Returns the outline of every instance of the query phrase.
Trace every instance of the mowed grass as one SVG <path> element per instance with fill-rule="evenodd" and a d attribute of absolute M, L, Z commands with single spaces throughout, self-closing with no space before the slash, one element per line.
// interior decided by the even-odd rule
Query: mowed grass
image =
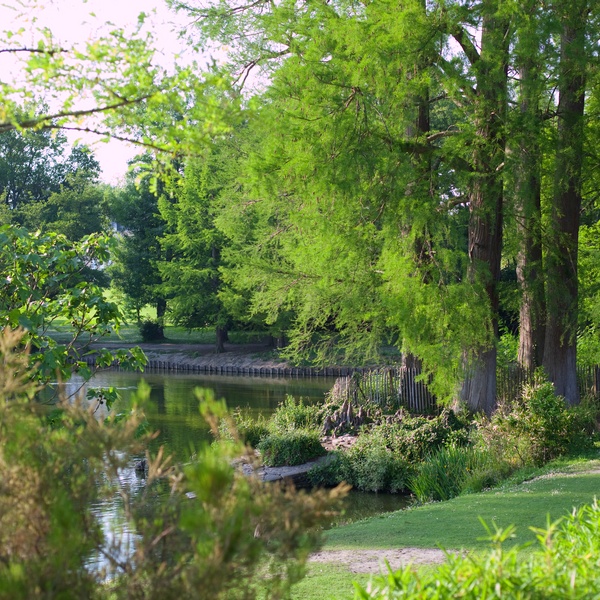
<path fill-rule="evenodd" d="M 165 338 L 164 343 L 171 344 L 187 344 L 214 345 L 216 341 L 215 328 L 204 328 L 190 331 L 178 326 L 167 325 L 164 330 Z M 136 344 L 143 344 L 138 325 L 128 323 L 120 326 L 118 331 L 102 337 L 98 342 L 120 342 Z M 262 332 L 241 332 L 230 332 L 229 337 L 231 344 L 245 344 L 264 343 L 268 334 Z M 57 323 L 49 331 L 49 335 L 60 343 L 67 343 L 73 338 L 73 328 L 67 323 L 62 324 Z"/>
<path fill-rule="evenodd" d="M 211 345 L 216 344 L 216 332 L 214 327 L 207 327 L 190 330 L 170 324 L 167 317 L 167 323 L 164 329 L 165 338 L 164 342 L 172 344 L 188 344 Z M 142 343 L 139 327 L 134 316 L 130 314 L 127 321 L 119 326 L 118 331 L 101 337 L 99 342 L 120 342 L 136 344 Z M 262 343 L 266 341 L 268 335 L 266 331 L 229 331 L 230 344 L 247 344 Z M 67 343 L 71 341 L 73 336 L 73 329 L 68 320 L 57 320 L 49 330 L 49 335 L 59 343 Z M 106 300 L 117 303 L 123 310 L 124 302 L 123 295 L 113 289 L 107 289 L 103 291 Z M 140 313 L 140 320 L 156 320 L 156 310 L 149 306 L 145 306 Z"/>
<path fill-rule="evenodd" d="M 353 598 L 354 581 L 366 586 L 371 574 L 352 573 L 342 567 L 336 565 L 316 563 L 309 563 L 306 577 L 292 588 L 292 600 L 341 600 Z"/>
<path fill-rule="evenodd" d="M 576 507 L 593 501 L 595 497 L 600 497 L 600 473 L 588 474 L 566 474 L 543 477 L 514 486 L 477 494 L 465 495 L 446 502 L 430 504 L 385 515 L 328 531 L 326 549 L 399 548 L 407 547 L 481 550 L 487 546 L 482 520 L 491 527 L 496 526 L 502 529 L 514 524 L 516 531 L 512 543 L 519 544 L 534 541 L 535 535 L 529 527 L 546 527 L 548 520 L 556 520 Z"/>
<path fill-rule="evenodd" d="M 429 504 L 383 515 L 329 530 L 323 550 L 334 550 L 408 548 L 439 548 L 483 552 L 490 548 L 486 530 L 480 518 L 493 530 L 495 526 L 502 528 L 515 525 L 515 536 L 507 542 L 507 546 L 535 542 L 535 533 L 531 528 L 546 528 L 550 520 L 554 521 L 567 514 L 575 507 L 592 502 L 596 497 L 600 498 L 600 460 L 560 463 L 560 468 L 569 472 L 552 472 L 552 466 L 543 475 L 519 484 L 507 484 L 495 490 L 462 496 L 446 502 Z M 343 566 L 327 564 L 310 564 L 306 578 L 294 587 L 293 600 L 348 599 L 354 596 L 353 580 L 365 584 L 369 579 L 369 575 L 348 572 Z"/>

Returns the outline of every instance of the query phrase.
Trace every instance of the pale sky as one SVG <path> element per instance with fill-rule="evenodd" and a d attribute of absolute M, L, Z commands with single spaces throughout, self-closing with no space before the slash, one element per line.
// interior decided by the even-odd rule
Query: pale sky
<path fill-rule="evenodd" d="M 186 46 L 178 39 L 175 30 L 186 22 L 184 17 L 169 11 L 163 0 L 43 0 L 35 2 L 35 8 L 24 10 L 20 0 L 0 0 L 0 21 L 2 30 L 13 30 L 21 27 L 28 28 L 35 19 L 37 27 L 49 27 L 57 41 L 66 45 L 98 36 L 104 30 L 106 21 L 119 28 L 135 28 L 139 13 L 144 12 L 149 15 L 145 27 L 155 33 L 156 49 L 160 55 L 159 59 L 166 66 L 171 63 L 175 54 L 186 55 Z M 115 183 L 124 176 L 127 169 L 127 161 L 141 151 L 120 141 L 101 142 L 94 136 L 69 135 L 72 142 L 78 139 L 91 146 L 103 169 L 102 180 L 111 183 Z"/>

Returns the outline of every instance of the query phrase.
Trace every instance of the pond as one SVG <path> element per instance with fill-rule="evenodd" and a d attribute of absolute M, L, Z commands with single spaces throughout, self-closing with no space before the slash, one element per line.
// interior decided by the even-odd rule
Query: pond
<path fill-rule="evenodd" d="M 196 395 L 197 389 L 212 390 L 216 399 L 224 399 L 229 409 L 241 408 L 255 415 L 270 415 L 288 395 L 314 403 L 322 401 L 334 382 L 333 378 L 276 378 L 264 377 L 176 374 L 161 372 L 148 372 L 143 374 L 124 371 L 107 371 L 96 375 L 92 381 L 93 387 L 116 387 L 123 399 L 126 407 L 131 396 L 137 389 L 142 378 L 150 387 L 149 401 L 145 406 L 145 413 L 152 431 L 159 431 L 153 450 L 163 444 L 176 461 L 187 462 L 193 454 L 198 442 L 211 439 L 208 428 L 199 411 L 199 401 Z"/>
<path fill-rule="evenodd" d="M 143 378 L 150 388 L 149 398 L 144 408 L 151 430 L 160 432 L 152 444 L 151 451 L 155 453 L 161 445 L 178 462 L 189 461 L 200 441 L 212 439 L 208 429 L 199 412 L 199 401 L 196 394 L 197 389 L 212 390 L 216 399 L 224 399 L 230 409 L 241 408 L 257 415 L 262 414 L 268 417 L 288 395 L 313 403 L 321 402 L 334 383 L 334 378 L 286 378 L 177 374 L 161 372 L 147 372 L 143 374 L 124 371 L 106 371 L 96 375 L 92 381 L 92 387 L 116 387 L 122 398 L 122 406 L 115 409 L 125 408 Z M 344 513 L 337 518 L 335 524 L 353 521 L 371 516 L 404 508 L 408 503 L 407 498 L 399 495 L 351 492 L 346 502 Z M 113 498 L 100 503 L 92 508 L 100 519 L 109 539 L 116 535 L 133 545 L 135 541 L 135 534 L 129 530 L 123 520 L 120 497 L 117 493 Z M 133 460 L 121 474 L 121 483 L 129 487 L 132 492 L 143 487 L 145 479 L 136 472 Z M 94 559 L 92 565 L 101 565 Z M 70 385 L 77 386 L 76 380 Z"/>

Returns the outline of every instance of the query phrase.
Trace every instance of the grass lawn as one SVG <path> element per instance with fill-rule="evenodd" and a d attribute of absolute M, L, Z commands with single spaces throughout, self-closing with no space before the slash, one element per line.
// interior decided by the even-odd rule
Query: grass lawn
<path fill-rule="evenodd" d="M 429 504 L 379 516 L 328 531 L 324 550 L 347 549 L 380 549 L 404 547 L 462 549 L 479 552 L 487 549 L 486 532 L 479 518 L 491 526 L 493 522 L 499 527 L 516 526 L 515 536 L 510 542 L 520 544 L 535 541 L 535 534 L 529 527 L 545 528 L 549 520 L 555 520 L 571 511 L 574 507 L 591 502 L 600 495 L 600 460 L 563 462 L 553 466 L 565 472 L 553 472 L 550 464 L 546 474 L 520 484 L 508 483 L 499 488 L 482 493 L 462 496 L 446 502 Z M 349 573 L 340 566 L 318 564 L 310 566 L 307 577 L 294 588 L 293 598 L 299 600 L 353 598 L 352 580 L 366 582 L 370 576 Z"/>
<path fill-rule="evenodd" d="M 216 334 L 214 328 L 206 328 L 190 331 L 184 328 L 168 325 L 164 327 L 165 343 L 176 344 L 216 344 Z M 98 343 L 107 342 L 143 343 L 137 324 L 124 324 L 119 329 L 118 334 L 114 333 L 101 338 Z M 266 333 L 262 332 L 230 332 L 230 342 L 235 344 L 256 343 L 262 343 L 266 338 Z M 72 329 L 69 324 L 56 324 L 49 332 L 52 338 L 61 343 L 68 343 L 72 338 Z"/>
<path fill-rule="evenodd" d="M 352 573 L 341 567 L 335 565 L 325 564 L 314 564 L 309 564 L 307 574 L 305 578 L 293 587 L 292 596 L 292 600 L 345 600 L 353 598 L 354 589 L 353 582 L 355 581 L 364 585 L 371 579 L 369 574 Z"/>

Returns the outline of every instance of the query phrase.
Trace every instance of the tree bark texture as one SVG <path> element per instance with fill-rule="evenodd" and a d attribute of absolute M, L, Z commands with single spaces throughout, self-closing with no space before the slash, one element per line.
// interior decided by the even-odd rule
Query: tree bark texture
<path fill-rule="evenodd" d="M 561 54 L 559 72 L 559 91 L 557 141 L 554 188 L 547 253 L 547 309 L 546 332 L 543 364 L 558 394 L 564 396 L 571 405 L 579 401 L 576 367 L 576 355 L 578 307 L 578 238 L 581 204 L 581 175 L 583 156 L 583 127 L 585 99 L 585 41 L 588 7 L 588 1 L 574 0 L 560 5 L 564 12 L 562 16 Z"/>
<path fill-rule="evenodd" d="M 538 39 L 536 32 L 521 30 L 517 44 L 517 55 L 520 89 L 520 117 L 516 124 L 517 144 L 515 162 L 515 206 L 519 247 L 517 257 L 517 279 L 521 293 L 518 362 L 524 369 L 531 370 L 541 365 L 543 360 L 545 329 L 545 295 L 543 265 L 541 215 L 541 152 L 540 135 L 543 125 L 539 105 L 541 87 L 538 74 L 539 62 Z"/>
<path fill-rule="evenodd" d="M 474 109 L 477 138 L 473 153 L 473 171 L 469 193 L 470 220 L 468 237 L 469 263 L 469 280 L 483 286 L 491 313 L 490 331 L 481 333 L 486 338 L 479 347 L 469 352 L 465 365 L 466 373 L 461 392 L 461 399 L 471 411 L 489 414 L 496 408 L 496 352 L 495 341 L 498 335 L 498 295 L 497 282 L 499 278 L 502 243 L 503 199 L 503 180 L 502 173 L 505 149 L 505 127 L 507 92 L 508 40 L 508 23 L 506 19 L 498 16 L 498 2 L 490 1 L 484 3 L 480 59 L 475 66 L 477 77 L 477 87 Z"/>
<path fill-rule="evenodd" d="M 227 327 L 221 326 L 216 326 L 216 353 L 222 353 L 226 351 L 224 345 L 227 340 L 228 342 L 228 334 Z"/>

